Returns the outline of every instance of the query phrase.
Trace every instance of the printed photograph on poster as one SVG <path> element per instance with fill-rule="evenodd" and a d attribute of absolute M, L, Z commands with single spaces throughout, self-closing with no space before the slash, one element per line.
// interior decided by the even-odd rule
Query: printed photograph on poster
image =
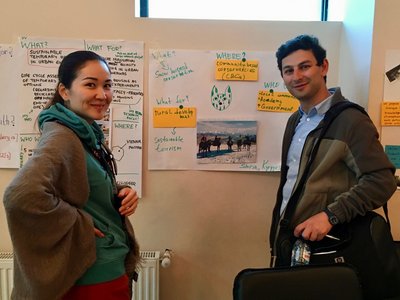
<path fill-rule="evenodd" d="M 400 79 L 400 64 L 386 72 L 386 75 L 389 81 L 392 82 L 396 80 Z"/>
<path fill-rule="evenodd" d="M 235 164 L 252 163 L 256 162 L 257 152 L 257 121 L 204 121 L 197 121 L 197 145 L 198 149 L 197 154 L 197 163 L 202 164 Z"/>

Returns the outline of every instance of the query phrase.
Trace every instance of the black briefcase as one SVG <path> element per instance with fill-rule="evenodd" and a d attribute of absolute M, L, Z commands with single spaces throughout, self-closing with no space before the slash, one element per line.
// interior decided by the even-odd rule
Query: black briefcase
<path fill-rule="evenodd" d="M 233 299 L 236 300 L 306 300 L 362 300 L 362 289 L 356 271 L 351 266 L 344 264 L 336 264 L 334 265 L 305 266 L 270 268 L 251 268 L 245 269 L 239 272 L 234 279 L 233 292 Z"/>

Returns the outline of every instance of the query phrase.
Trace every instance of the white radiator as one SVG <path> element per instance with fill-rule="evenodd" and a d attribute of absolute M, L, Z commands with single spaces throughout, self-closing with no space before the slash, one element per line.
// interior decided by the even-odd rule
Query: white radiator
<path fill-rule="evenodd" d="M 143 260 L 142 268 L 139 274 L 138 281 L 133 286 L 133 300 L 159 300 L 159 271 L 160 251 L 141 251 L 140 253 Z M 12 252 L 0 252 L 0 300 L 10 300 L 11 292 L 13 285 L 13 256 Z"/>
<path fill-rule="evenodd" d="M 159 300 L 159 275 L 160 255 L 160 251 L 140 251 L 141 256 L 143 259 L 142 269 L 140 270 L 139 275 L 137 282 L 133 284 L 133 300 Z"/>
<path fill-rule="evenodd" d="M 13 286 L 13 256 L 12 252 L 0 252 L 0 300 L 9 300 L 11 295 L 11 291 Z"/>

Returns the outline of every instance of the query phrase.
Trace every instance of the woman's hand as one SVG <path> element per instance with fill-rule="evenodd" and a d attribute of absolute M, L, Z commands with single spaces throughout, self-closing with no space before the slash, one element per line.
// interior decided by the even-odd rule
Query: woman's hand
<path fill-rule="evenodd" d="M 139 198 L 136 191 L 134 189 L 127 187 L 121 189 L 118 193 L 117 198 L 118 196 L 121 200 L 122 199 L 120 208 L 119 209 L 120 214 L 124 216 L 128 216 L 132 215 L 135 211 L 138 205 L 138 202 Z"/>

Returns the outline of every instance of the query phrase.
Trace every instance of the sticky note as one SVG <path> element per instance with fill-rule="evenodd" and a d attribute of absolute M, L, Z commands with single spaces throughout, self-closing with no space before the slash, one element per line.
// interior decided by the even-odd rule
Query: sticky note
<path fill-rule="evenodd" d="M 259 62 L 256 60 L 244 60 L 246 61 L 238 60 L 233 60 L 217 59 L 215 66 L 215 76 L 216 80 L 237 81 L 258 81 L 258 74 Z"/>
<path fill-rule="evenodd" d="M 153 108 L 153 128 L 171 128 L 175 127 L 182 128 L 186 127 L 188 128 L 192 128 L 196 127 L 196 121 L 197 123 L 196 114 L 196 108 L 192 107 L 185 107 L 179 106 L 181 107 L 161 107 Z"/>
<path fill-rule="evenodd" d="M 384 126 L 400 126 L 400 101 L 392 102 L 388 102 L 384 101 L 383 103 L 382 101 L 381 112 L 381 125 Z"/>
<path fill-rule="evenodd" d="M 398 145 L 386 145 L 385 148 L 385 152 L 387 155 L 390 161 L 395 165 L 396 169 L 400 169 L 400 146 Z"/>
<path fill-rule="evenodd" d="M 261 111 L 278 112 L 293 112 L 298 109 L 299 105 L 299 101 L 288 92 L 275 92 L 272 90 L 260 90 L 258 94 L 257 105 L 257 110 Z"/>

